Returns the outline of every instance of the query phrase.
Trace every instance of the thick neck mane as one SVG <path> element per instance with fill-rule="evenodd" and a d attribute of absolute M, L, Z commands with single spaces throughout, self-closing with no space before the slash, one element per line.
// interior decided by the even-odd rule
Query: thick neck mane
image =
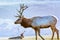
<path fill-rule="evenodd" d="M 22 21 L 21 25 L 25 28 L 30 27 L 31 27 L 32 20 L 31 19 L 23 18 Z"/>

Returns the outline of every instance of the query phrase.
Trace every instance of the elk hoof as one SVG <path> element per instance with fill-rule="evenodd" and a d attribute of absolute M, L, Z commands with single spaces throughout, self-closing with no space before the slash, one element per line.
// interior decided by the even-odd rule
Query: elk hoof
<path fill-rule="evenodd" d="M 43 40 L 45 40 L 44 38 Z"/>

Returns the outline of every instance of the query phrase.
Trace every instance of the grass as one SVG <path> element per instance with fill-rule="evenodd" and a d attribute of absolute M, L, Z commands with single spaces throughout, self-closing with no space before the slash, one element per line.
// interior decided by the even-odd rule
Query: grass
<path fill-rule="evenodd" d="M 11 40 L 35 40 L 35 37 L 31 36 L 30 37 L 28 36 L 29 37 L 25 37 L 22 39 L 8 39 Z M 45 40 L 51 40 L 51 36 L 43 36 Z M 57 38 L 55 36 L 53 40 L 57 40 Z M 38 39 L 38 40 L 42 40 L 39 36 Z M 60 39 L 59 38 L 59 40 L 60 40 Z"/>

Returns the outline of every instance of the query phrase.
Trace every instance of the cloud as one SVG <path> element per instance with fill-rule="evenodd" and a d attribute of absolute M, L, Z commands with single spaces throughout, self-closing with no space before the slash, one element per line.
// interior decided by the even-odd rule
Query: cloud
<path fill-rule="evenodd" d="M 0 2 L 0 5 L 12 5 L 21 4 L 19 2 Z"/>
<path fill-rule="evenodd" d="M 0 18 L 0 37 L 5 36 L 9 36 L 7 37 L 15 35 L 14 36 L 20 35 L 20 32 L 21 34 L 24 30 L 24 28 L 19 25 L 15 25 L 14 22 L 14 20 L 10 19 L 6 19 Z"/>
<path fill-rule="evenodd" d="M 37 1 L 60 1 L 60 0 L 34 0 Z"/>
<path fill-rule="evenodd" d="M 33 1 L 27 0 L 29 1 L 22 0 L 24 1 L 12 2 L 0 2 L 0 5 L 16 5 L 24 3 L 25 4 L 41 4 L 52 3 L 60 3 L 60 1 Z"/>
<path fill-rule="evenodd" d="M 4 29 L 6 29 L 9 28 L 7 29 L 12 28 L 8 26 L 13 25 L 14 25 L 14 21 L 10 19 L 1 19 L 0 17 L 0 28 L 2 28 L 2 25 L 5 25 Z"/>
<path fill-rule="evenodd" d="M 14 22 L 14 20 L 10 19 L 6 19 L 0 18 L 0 31 L 3 30 L 12 30 L 14 28 L 18 28 L 19 25 L 15 25 Z"/>

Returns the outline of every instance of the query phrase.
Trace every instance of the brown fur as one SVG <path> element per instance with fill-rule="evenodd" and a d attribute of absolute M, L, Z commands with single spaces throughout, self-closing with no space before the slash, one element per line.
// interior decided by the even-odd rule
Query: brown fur
<path fill-rule="evenodd" d="M 31 24 L 32 20 L 24 18 L 23 17 L 21 25 L 25 28 L 30 27 L 31 27 Z"/>

